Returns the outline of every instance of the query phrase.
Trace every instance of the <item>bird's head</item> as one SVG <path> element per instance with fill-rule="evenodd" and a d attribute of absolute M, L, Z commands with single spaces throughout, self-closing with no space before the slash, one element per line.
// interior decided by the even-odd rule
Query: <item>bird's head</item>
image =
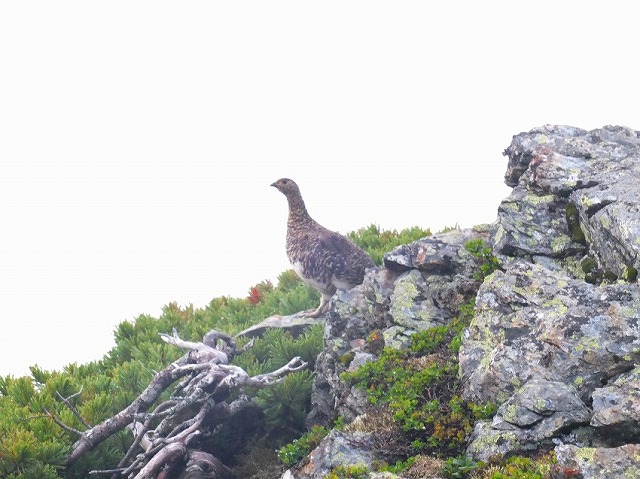
<path fill-rule="evenodd" d="M 298 185 L 292 180 L 287 178 L 282 178 L 271 184 L 274 187 L 284 194 L 284 195 L 288 197 L 293 194 L 299 195 L 300 193 Z"/>

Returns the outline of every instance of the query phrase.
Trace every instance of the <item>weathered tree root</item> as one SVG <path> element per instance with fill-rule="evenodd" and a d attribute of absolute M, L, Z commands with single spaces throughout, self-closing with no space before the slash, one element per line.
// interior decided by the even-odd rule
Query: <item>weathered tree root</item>
<path fill-rule="evenodd" d="M 189 350 L 185 355 L 156 374 L 148 386 L 128 407 L 97 425 L 90 427 L 79 418 L 88 429 L 81 433 L 80 438 L 75 442 L 67 459 L 67 466 L 72 464 L 110 437 L 126 428 L 130 429 L 134 436 L 133 444 L 114 470 L 91 471 L 92 475 L 108 475 L 113 478 L 124 477 L 139 479 L 161 479 L 168 476 L 170 470 L 178 463 L 186 464 L 185 468 L 195 470 L 199 467 L 207 467 L 207 478 L 232 478 L 232 474 L 218 459 L 207 453 L 189 448 L 190 442 L 203 433 L 203 423 L 219 423 L 235 409 L 225 403 L 231 392 L 250 388 L 264 388 L 281 382 L 287 374 L 303 369 L 308 365 L 297 356 L 284 366 L 272 372 L 251 377 L 241 368 L 227 363 L 238 353 L 233 337 L 213 330 L 206 334 L 202 342 L 192 342 L 181 340 L 174 329 L 172 335 L 161 334 L 162 339 L 168 343 Z M 164 391 L 181 378 L 171 398 L 149 411 Z M 78 415 L 70 400 L 60 399 Z M 246 404 L 246 397 L 241 397 L 237 401 Z M 53 418 L 65 429 L 71 429 Z M 216 433 L 207 429 L 208 434 Z"/>

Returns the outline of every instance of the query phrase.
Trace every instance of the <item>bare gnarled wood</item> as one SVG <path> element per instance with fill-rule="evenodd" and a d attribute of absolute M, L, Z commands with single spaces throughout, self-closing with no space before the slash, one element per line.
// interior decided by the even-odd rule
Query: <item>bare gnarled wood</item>
<path fill-rule="evenodd" d="M 247 397 L 243 395 L 235 401 L 238 405 L 226 405 L 225 401 L 232 391 L 248 387 L 263 388 L 279 383 L 288 374 L 305 368 L 307 364 L 298 357 L 294 358 L 286 365 L 272 372 L 251 377 L 240 367 L 228 364 L 231 359 L 241 351 L 237 350 L 234 339 L 223 333 L 212 331 L 206 334 L 202 342 L 183 341 L 174 330 L 172 335 L 161 334 L 161 338 L 168 343 L 189 350 L 184 356 L 156 374 L 148 386 L 128 407 L 99 424 L 85 430 L 74 445 L 67 459 L 67 464 L 72 464 L 114 434 L 127 428 L 131 430 L 135 438 L 132 446 L 114 470 L 92 471 L 93 475 L 109 475 L 113 478 L 126 477 L 137 479 L 161 479 L 178 463 L 197 470 L 199 461 L 206 463 L 208 468 L 214 467 L 215 474 L 206 477 L 233 478 L 232 472 L 216 458 L 208 453 L 190 448 L 190 443 L 200 435 L 203 422 L 211 422 L 211 415 L 215 415 L 216 422 L 220 423 L 227 416 L 246 407 Z M 181 378 L 170 399 L 149 410 L 169 387 Z M 216 431 L 207 431 L 210 435 Z"/>

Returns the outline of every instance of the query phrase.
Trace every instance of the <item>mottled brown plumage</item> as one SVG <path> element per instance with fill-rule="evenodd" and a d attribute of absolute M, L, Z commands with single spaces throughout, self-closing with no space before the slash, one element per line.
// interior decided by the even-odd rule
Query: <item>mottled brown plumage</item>
<path fill-rule="evenodd" d="M 337 289 L 350 289 L 363 282 L 365 269 L 375 265 L 370 257 L 350 240 L 346 237 L 323 227 L 310 217 L 307 211 L 298 186 L 292 179 L 282 178 L 271 184 L 287 197 L 289 208 L 287 226 L 286 251 L 293 268 L 302 280 L 320 292 L 322 296 L 319 307 L 307 314 L 311 317 L 316 317 L 326 312 L 329 306 L 329 301 Z"/>

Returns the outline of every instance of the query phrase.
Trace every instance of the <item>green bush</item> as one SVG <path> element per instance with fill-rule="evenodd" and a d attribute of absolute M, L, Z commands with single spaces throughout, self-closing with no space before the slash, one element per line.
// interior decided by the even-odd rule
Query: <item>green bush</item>
<path fill-rule="evenodd" d="M 368 253 L 377 265 L 381 265 L 385 253 L 400 245 L 409 243 L 430 235 L 430 230 L 415 227 L 404 229 L 399 232 L 395 230 L 382 230 L 377 226 L 373 224 L 365 228 L 362 228 L 355 232 L 349 233 L 348 236 L 359 246 Z"/>
<path fill-rule="evenodd" d="M 479 270 L 474 273 L 473 278 L 482 281 L 488 276 L 496 270 L 500 268 L 500 265 L 498 260 L 493 254 L 492 248 L 481 239 L 469 240 L 465 245 L 466 250 L 479 260 Z"/>
<path fill-rule="evenodd" d="M 408 350 L 384 348 L 378 360 L 366 363 L 353 372 L 342 373 L 342 379 L 367 392 L 370 403 L 388 407 L 399 425 L 408 435 L 416 451 L 430 451 L 448 455 L 452 453 L 461 452 L 476 420 L 490 416 L 496 411 L 494 405 L 478 405 L 460 398 L 458 393 L 460 386 L 458 375 L 457 350 L 458 338 L 470 319 L 467 315 L 473 301 L 469 301 L 450 325 L 435 327 L 413 335 Z"/>
<path fill-rule="evenodd" d="M 480 467 L 481 467 L 482 463 L 475 462 L 473 459 L 467 456 L 461 456 L 447 459 L 443 468 L 442 472 L 447 478 L 458 479 L 464 479 L 469 474 Z"/>

